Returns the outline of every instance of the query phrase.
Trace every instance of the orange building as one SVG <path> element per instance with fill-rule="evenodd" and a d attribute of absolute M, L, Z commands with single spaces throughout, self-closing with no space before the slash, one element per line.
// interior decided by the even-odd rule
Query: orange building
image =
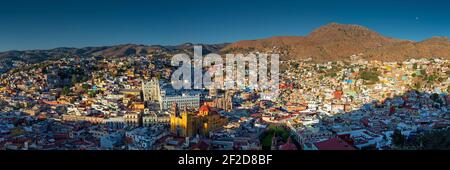
<path fill-rule="evenodd" d="M 343 95 L 343 91 L 339 90 L 338 90 L 334 92 L 334 98 L 337 99 L 341 99 Z"/>

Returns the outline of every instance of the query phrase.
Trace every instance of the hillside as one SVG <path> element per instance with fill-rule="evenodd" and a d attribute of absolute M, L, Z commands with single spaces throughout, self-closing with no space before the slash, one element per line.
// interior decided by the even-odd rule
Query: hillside
<path fill-rule="evenodd" d="M 186 53 L 192 54 L 194 45 L 202 45 L 203 49 L 203 54 L 212 53 L 242 53 L 254 51 L 279 53 L 282 60 L 291 59 L 311 59 L 317 62 L 321 62 L 343 60 L 348 60 L 350 55 L 362 54 L 362 57 L 371 60 L 394 61 L 402 61 L 409 58 L 432 58 L 436 57 L 441 58 L 450 59 L 450 40 L 446 37 L 433 37 L 423 41 L 417 42 L 386 37 L 365 27 L 357 25 L 349 25 L 332 23 L 314 30 L 306 36 L 278 36 L 264 39 L 252 40 L 244 40 L 229 44 L 197 44 L 187 43 L 175 46 L 147 45 L 126 44 L 122 45 L 97 47 L 73 48 L 58 48 L 47 50 L 36 50 L 0 52 L 0 73 L 1 73 L 13 68 L 13 61 L 20 61 L 28 63 L 37 63 L 45 60 L 76 56 L 85 57 L 95 56 L 112 57 L 118 57 L 138 55 L 144 55 L 156 53 L 160 54 L 165 53 L 169 54 Z"/>
<path fill-rule="evenodd" d="M 274 37 L 265 39 L 240 41 L 231 44 L 225 47 L 221 52 L 228 52 L 251 51 L 255 50 L 260 51 L 275 51 L 281 53 L 283 59 L 304 59 L 311 58 L 315 61 L 332 61 L 348 59 L 352 55 L 362 53 L 364 58 L 388 61 L 400 61 L 409 58 L 425 58 L 440 57 L 450 59 L 450 40 L 445 37 L 436 37 L 420 42 L 416 42 L 391 38 L 383 36 L 376 32 L 364 27 L 356 25 L 348 25 L 332 23 L 312 31 L 309 35 L 303 36 L 296 36 Z"/>

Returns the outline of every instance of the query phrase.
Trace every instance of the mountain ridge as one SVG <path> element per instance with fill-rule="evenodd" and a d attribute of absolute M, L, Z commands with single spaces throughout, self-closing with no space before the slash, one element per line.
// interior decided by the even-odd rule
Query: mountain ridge
<path fill-rule="evenodd" d="M 399 61 L 411 58 L 431 58 L 438 57 L 450 59 L 450 41 L 447 37 L 437 36 L 418 42 L 407 40 L 402 40 L 384 36 L 363 26 L 358 25 L 331 23 L 324 26 L 317 28 L 307 35 L 303 36 L 279 36 L 254 40 L 246 40 L 238 41 L 227 46 L 221 51 L 226 52 L 253 51 L 270 51 L 278 48 L 278 52 L 282 53 L 282 59 L 305 59 L 310 58 L 318 62 L 342 60 L 348 59 L 350 55 L 363 54 L 363 58 L 376 60 L 389 61 Z"/>
<path fill-rule="evenodd" d="M 389 61 L 399 61 L 411 58 L 432 58 L 437 57 L 450 59 L 450 38 L 441 36 L 435 36 L 425 40 L 417 42 L 408 40 L 402 40 L 384 36 L 363 26 L 351 24 L 345 24 L 331 23 L 318 28 L 303 36 L 274 36 L 267 38 L 251 40 L 243 40 L 232 43 L 214 44 L 201 44 L 187 43 L 171 46 L 156 45 L 126 44 L 106 46 L 77 48 L 67 47 L 62 47 L 45 50 L 27 50 L 23 51 L 13 50 L 4 52 L 0 52 L 0 61 L 4 63 L 13 61 L 36 62 L 42 61 L 48 59 L 56 59 L 69 56 L 92 56 L 119 57 L 135 55 L 144 55 L 156 52 L 179 53 L 191 53 L 194 45 L 202 45 L 204 54 L 213 52 L 218 53 L 241 53 L 255 51 L 259 51 L 263 52 L 272 51 L 280 53 L 282 60 L 291 59 L 311 59 L 318 62 L 342 60 L 348 59 L 350 55 L 361 54 L 363 58 L 376 60 Z"/>

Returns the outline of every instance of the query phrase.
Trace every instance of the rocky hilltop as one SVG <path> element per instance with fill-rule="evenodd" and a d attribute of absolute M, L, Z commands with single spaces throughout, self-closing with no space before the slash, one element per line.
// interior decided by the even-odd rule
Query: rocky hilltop
<path fill-rule="evenodd" d="M 399 61 L 410 58 L 429 58 L 438 57 L 450 59 L 450 40 L 446 37 L 435 37 L 419 42 L 417 42 L 386 37 L 365 27 L 357 25 L 349 25 L 333 23 L 321 27 L 313 31 L 309 34 L 305 36 L 285 36 L 273 37 L 265 39 L 239 41 L 231 44 L 222 49 L 223 52 L 256 51 L 271 51 L 278 50 L 284 59 L 305 59 L 310 58 L 316 61 L 333 61 L 347 59 L 352 55 L 362 54 L 363 58 L 387 61 Z"/>

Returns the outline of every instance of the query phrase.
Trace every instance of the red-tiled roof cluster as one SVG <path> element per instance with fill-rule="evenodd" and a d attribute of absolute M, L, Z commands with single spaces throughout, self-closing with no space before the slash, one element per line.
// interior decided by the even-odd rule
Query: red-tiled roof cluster
<path fill-rule="evenodd" d="M 356 150 L 355 148 L 344 141 L 343 141 L 338 138 L 332 138 L 327 140 L 315 143 L 314 144 L 318 149 L 319 150 Z"/>

